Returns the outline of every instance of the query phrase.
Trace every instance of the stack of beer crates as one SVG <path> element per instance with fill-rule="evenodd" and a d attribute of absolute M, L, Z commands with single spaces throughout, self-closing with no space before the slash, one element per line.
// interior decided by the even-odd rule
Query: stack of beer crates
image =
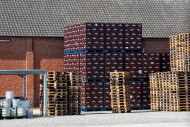
<path fill-rule="evenodd" d="M 131 97 L 132 95 L 131 102 L 131 109 L 143 109 L 150 108 L 150 98 L 149 77 L 149 73 L 159 72 L 162 71 L 169 70 L 169 54 L 167 53 L 131 53 L 127 52 L 126 54 L 125 52 L 125 57 L 124 70 L 130 74 L 130 79 L 131 87 L 130 85 L 131 91 Z"/>
<path fill-rule="evenodd" d="M 104 110 L 111 109 L 110 82 L 110 72 L 118 71 L 124 71 L 129 72 L 130 76 L 131 88 L 130 86 L 132 99 L 131 104 L 131 109 L 139 109 L 150 108 L 150 100 L 149 79 L 148 74 L 150 73 L 162 71 L 169 71 L 169 53 L 143 53 L 142 28 L 142 24 L 138 23 L 83 23 L 81 24 L 76 24 L 71 26 L 65 27 L 64 32 L 64 72 L 81 72 L 83 80 L 82 91 L 82 110 L 85 111 L 100 110 Z"/>
<path fill-rule="evenodd" d="M 130 112 L 130 92 L 129 77 L 129 73 L 127 72 L 110 72 L 110 82 L 111 98 L 111 104 L 113 113 L 123 113 Z"/>
<path fill-rule="evenodd" d="M 48 98 L 47 103 L 48 116 L 55 116 L 72 114 L 80 114 L 80 109 L 81 87 L 81 82 L 82 84 L 81 74 L 79 73 L 74 73 L 58 72 L 52 71 L 54 72 L 47 72 L 47 94 Z M 41 80 L 40 89 L 40 107 L 41 115 L 43 115 L 43 98 L 44 94 L 43 87 L 43 80 Z"/>
<path fill-rule="evenodd" d="M 151 109 L 154 111 L 189 111 L 190 109 L 190 59 L 189 57 L 190 53 L 190 49 L 189 51 L 190 45 L 190 34 L 186 33 L 177 35 L 170 37 L 170 53 L 171 55 L 170 60 L 171 68 L 171 72 L 162 72 L 150 74 L 150 85 L 151 105 Z"/>

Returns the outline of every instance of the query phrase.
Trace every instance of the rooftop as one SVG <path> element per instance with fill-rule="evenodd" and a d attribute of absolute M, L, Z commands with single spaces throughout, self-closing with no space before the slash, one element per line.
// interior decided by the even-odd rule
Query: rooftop
<path fill-rule="evenodd" d="M 160 38 L 167 38 L 171 35 L 182 33 L 186 33 L 190 32 L 190 0 L 8 0 L 0 0 L 0 36 L 33 36 L 56 37 L 63 37 L 64 35 L 63 30 L 65 26 L 76 24 L 84 22 L 109 22 L 132 23 L 142 23 L 143 29 L 143 37 Z"/>

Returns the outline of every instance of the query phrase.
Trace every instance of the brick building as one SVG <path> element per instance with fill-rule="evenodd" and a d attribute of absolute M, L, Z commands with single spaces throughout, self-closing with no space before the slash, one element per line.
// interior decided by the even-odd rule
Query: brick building
<path fill-rule="evenodd" d="M 16 1 L 17 0 L 10 1 L 0 0 L 0 44 L 0 70 L 27 69 L 44 69 L 48 71 L 63 71 L 63 45 L 64 35 L 63 30 L 65 26 L 83 22 L 112 22 L 135 23 L 142 23 L 143 29 L 144 52 L 169 52 L 169 36 L 175 34 L 189 32 L 190 24 L 189 10 L 190 2 L 187 0 L 180 1 L 172 0 L 168 1 L 164 0 L 163 1 L 147 0 L 138 1 L 126 0 L 93 0 L 89 1 L 87 0 L 57 1 L 59 0 L 51 1 L 22 1 L 24 0 Z M 14 90 L 17 97 L 21 95 L 22 78 L 18 76 L 0 76 L 0 96 L 4 96 L 6 90 Z M 38 106 L 39 96 L 39 75 L 29 75 L 27 78 L 27 96 L 32 102 L 34 106 Z"/>

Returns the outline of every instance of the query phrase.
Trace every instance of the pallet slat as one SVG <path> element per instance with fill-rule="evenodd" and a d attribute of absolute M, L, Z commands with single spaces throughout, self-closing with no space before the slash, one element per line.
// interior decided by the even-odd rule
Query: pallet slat
<path fill-rule="evenodd" d="M 150 79 L 150 91 L 151 109 L 154 111 L 182 111 L 182 107 L 184 112 L 185 108 L 187 112 L 188 110 L 189 112 L 190 106 L 188 104 L 190 101 L 190 94 L 189 90 L 190 86 L 190 83 L 188 83 L 188 80 L 190 80 L 189 73 L 190 75 L 190 72 L 184 72 L 174 71 L 172 72 L 165 72 L 153 73 L 149 75 Z M 181 78 L 183 78 L 183 82 L 179 82 L 181 81 Z M 185 107 L 183 107 L 179 105 L 183 105 Z"/>
<path fill-rule="evenodd" d="M 129 73 L 127 72 L 110 72 L 110 82 L 111 98 L 111 104 L 113 113 L 119 113 L 126 112 L 124 113 L 130 112 L 130 92 L 129 77 Z"/>
<path fill-rule="evenodd" d="M 71 72 L 67 73 L 63 72 L 58 72 L 52 71 L 54 72 L 48 72 L 47 80 L 48 80 L 47 86 L 48 90 L 47 89 L 48 101 L 48 114 L 49 116 L 66 115 L 80 114 L 81 109 L 80 106 L 81 91 L 82 79 L 81 73 L 75 73 Z M 43 115 L 43 92 L 43 80 L 41 80 L 40 83 L 40 114 Z M 43 77 L 40 77 L 40 79 L 43 79 Z"/>

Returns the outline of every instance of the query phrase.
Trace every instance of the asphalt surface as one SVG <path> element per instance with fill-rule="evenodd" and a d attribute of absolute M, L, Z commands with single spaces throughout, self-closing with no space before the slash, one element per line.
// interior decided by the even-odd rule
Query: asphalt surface
<path fill-rule="evenodd" d="M 190 127 L 190 112 L 152 112 L 149 110 L 144 110 L 134 111 L 134 110 L 130 113 L 112 113 L 111 111 L 91 112 L 84 112 L 80 115 L 59 116 L 47 117 L 41 117 L 37 115 L 39 114 L 38 110 L 34 110 L 34 117 L 30 119 L 4 119 L 0 120 L 0 127 L 127 127 L 179 127 Z"/>

